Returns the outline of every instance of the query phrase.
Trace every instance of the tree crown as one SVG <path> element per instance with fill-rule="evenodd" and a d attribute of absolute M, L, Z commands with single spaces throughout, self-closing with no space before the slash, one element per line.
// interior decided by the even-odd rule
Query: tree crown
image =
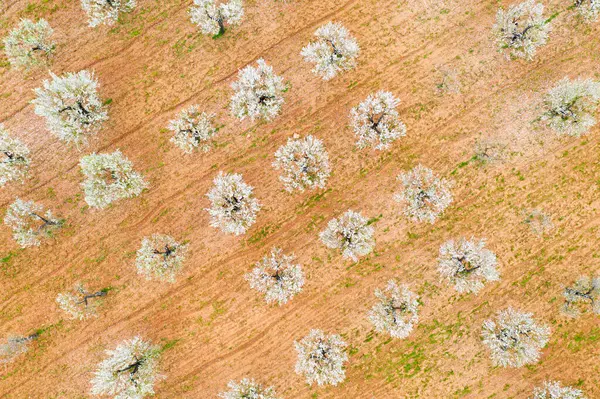
<path fill-rule="evenodd" d="M 265 299 L 267 303 L 272 303 L 277 302 L 280 306 L 286 303 L 302 290 L 304 283 L 304 277 L 301 266 L 293 263 L 294 259 L 294 255 L 285 255 L 281 249 L 276 247 L 271 250 L 270 255 L 264 256 L 261 261 L 257 262 L 254 269 L 244 277 L 249 282 L 250 287 L 265 295 Z"/>
<path fill-rule="evenodd" d="M 72 143 L 78 146 L 87 143 L 88 137 L 97 134 L 108 117 L 106 106 L 102 102 L 97 92 L 99 84 L 93 73 L 85 70 L 75 73 L 67 73 L 61 76 L 50 73 L 52 80 L 44 80 L 43 87 L 35 89 L 36 98 L 30 102 L 35 105 L 35 113 L 45 118 L 48 129 L 61 140 L 67 143 Z"/>
<path fill-rule="evenodd" d="M 541 349 L 545 347 L 549 339 L 550 333 L 550 328 L 544 325 L 538 325 L 534 320 L 531 313 L 526 313 L 515 310 L 510 307 L 497 313 L 495 320 L 489 319 L 484 322 L 482 332 L 483 343 L 489 348 L 492 361 L 495 365 L 505 367 L 521 367 L 525 365 L 537 363 L 541 355 Z"/>
<path fill-rule="evenodd" d="M 230 108 L 233 115 L 241 120 L 248 117 L 253 121 L 258 118 L 268 121 L 272 120 L 281 112 L 281 108 L 284 102 L 283 94 L 287 89 L 282 77 L 276 75 L 272 67 L 261 58 L 257 62 L 257 67 L 249 65 L 242 69 L 238 73 L 238 80 L 232 83 L 231 87 L 234 91 L 230 104 Z"/>
<path fill-rule="evenodd" d="M 389 280 L 384 290 L 376 289 L 375 294 L 379 301 L 371 308 L 369 315 L 370 320 L 377 332 L 385 332 L 395 338 L 403 339 L 409 336 L 418 321 L 418 296 L 412 292 L 405 284 L 399 284 L 394 280 Z"/>
<path fill-rule="evenodd" d="M 257 214 L 261 207 L 257 199 L 252 196 L 253 188 L 244 182 L 241 174 L 232 174 L 220 172 L 213 181 L 214 186 L 206 195 L 211 203 L 211 207 L 206 209 L 210 216 L 211 220 L 210 225 L 220 229 L 225 233 L 232 233 L 236 235 L 244 234 L 250 226 L 254 224 Z"/>
<path fill-rule="evenodd" d="M 136 6 L 136 0 L 81 0 L 81 4 L 88 17 L 88 25 L 91 27 L 95 27 L 102 24 L 109 25 L 113 25 L 118 19 L 121 13 L 127 13 L 132 11 Z"/>
<path fill-rule="evenodd" d="M 17 69 L 21 68 L 28 69 L 40 65 L 47 65 L 55 50 L 55 43 L 52 38 L 53 30 L 45 19 L 41 19 L 36 22 L 26 19 L 22 19 L 19 25 L 11 31 L 4 40 L 4 48 L 8 59 L 12 67 Z"/>
<path fill-rule="evenodd" d="M 7 183 L 13 181 L 23 181 L 29 172 L 30 162 L 31 162 L 29 156 L 30 152 L 28 147 L 23 142 L 16 138 L 12 138 L 2 124 L 0 124 L 0 187 L 3 187 Z"/>
<path fill-rule="evenodd" d="M 373 236 L 374 232 L 374 228 L 370 226 L 367 218 L 363 217 L 360 213 L 349 210 L 339 218 L 332 219 L 328 224 L 325 230 L 321 232 L 319 236 L 322 242 L 329 248 L 341 250 L 343 256 L 357 262 L 359 257 L 369 254 L 372 250 L 375 244 Z"/>
<path fill-rule="evenodd" d="M 112 153 L 92 154 L 82 157 L 80 161 L 81 170 L 86 178 L 82 184 L 86 202 L 91 206 L 97 208 L 105 208 L 114 201 L 139 196 L 143 190 L 147 188 L 148 184 L 138 172 L 134 171 L 132 162 L 127 159 L 119 150 Z"/>
<path fill-rule="evenodd" d="M 291 193 L 295 190 L 302 192 L 306 189 L 324 188 L 331 172 L 328 154 L 321 140 L 317 139 L 310 135 L 304 138 L 295 135 L 293 138 L 289 138 L 286 144 L 282 146 L 276 151 L 273 166 L 276 169 L 281 169 L 282 173 L 279 178 L 283 183 L 286 190 Z"/>
<path fill-rule="evenodd" d="M 160 356 L 159 348 L 137 336 L 131 339 L 123 341 L 113 350 L 106 350 L 107 357 L 99 364 L 91 382 L 92 386 L 91 393 L 95 395 L 110 395 L 117 399 L 140 399 L 146 396 L 154 394 L 154 385 L 162 376 L 158 374 L 158 364 Z"/>
<path fill-rule="evenodd" d="M 346 344 L 339 335 L 334 334 L 326 335 L 323 331 L 316 329 L 312 329 L 308 335 L 298 342 L 295 342 L 295 347 L 298 354 L 298 359 L 296 365 L 296 373 L 304 375 L 308 384 L 316 383 L 319 385 L 336 385 L 342 382 L 345 378 L 345 371 L 343 367 L 344 363 L 349 359 L 345 352 Z"/>
<path fill-rule="evenodd" d="M 353 69 L 356 67 L 358 57 L 360 50 L 358 43 L 349 33 L 347 29 L 339 23 L 330 22 L 318 28 L 314 34 L 316 40 L 310 43 L 302 49 L 301 54 L 307 62 L 314 64 L 313 72 L 318 75 L 324 80 L 329 80 L 335 77 L 341 72 Z"/>

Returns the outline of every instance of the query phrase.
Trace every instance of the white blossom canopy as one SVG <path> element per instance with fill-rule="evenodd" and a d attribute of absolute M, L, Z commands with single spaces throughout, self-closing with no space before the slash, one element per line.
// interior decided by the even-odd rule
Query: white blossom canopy
<path fill-rule="evenodd" d="M 482 331 L 482 338 L 484 345 L 486 345 L 490 351 L 491 358 L 494 365 L 504 367 L 520 367 L 538 362 L 541 355 L 541 350 L 545 347 L 548 342 L 550 334 L 550 328 L 544 325 L 537 324 L 530 313 L 519 312 L 510 307 L 497 313 L 495 320 L 489 319 L 484 321 Z"/>
<path fill-rule="evenodd" d="M 210 142 L 213 137 L 217 134 L 218 129 L 212 125 L 216 114 L 210 114 L 203 112 L 199 112 L 198 107 L 193 105 L 181 111 L 176 119 L 170 121 L 168 127 L 174 134 L 170 141 L 182 150 L 186 154 L 192 153 L 195 149 L 199 149 L 205 152 L 209 151 L 211 147 Z"/>
<path fill-rule="evenodd" d="M 295 135 L 276 151 L 273 166 L 277 170 L 281 169 L 282 173 L 279 178 L 282 182 L 286 190 L 291 193 L 295 190 L 302 192 L 306 189 L 324 188 L 331 172 L 328 154 L 321 140 L 317 139 L 310 135 L 304 138 Z"/>
<path fill-rule="evenodd" d="M 534 389 L 533 396 L 529 399 L 586 399 L 586 398 L 581 390 L 570 387 L 566 387 L 562 386 L 560 382 L 554 381 L 546 381 L 541 387 L 537 387 Z"/>
<path fill-rule="evenodd" d="M 406 127 L 404 123 L 399 120 L 399 115 L 396 109 L 400 102 L 392 93 L 384 91 L 378 91 L 377 93 L 369 95 L 366 99 L 357 106 L 352 109 L 350 115 L 351 125 L 358 140 L 356 144 L 358 148 L 371 147 L 378 150 L 390 149 L 391 143 L 406 135 Z"/>
<path fill-rule="evenodd" d="M 347 29 L 339 23 L 329 22 L 318 28 L 314 34 L 316 40 L 310 43 L 301 50 L 301 54 L 306 62 L 314 64 L 313 72 L 318 75 L 324 80 L 329 80 L 335 77 L 341 72 L 350 70 L 355 68 L 360 50 L 358 43 L 349 33 Z"/>
<path fill-rule="evenodd" d="M 546 43 L 550 29 L 550 24 L 543 15 L 544 7 L 542 3 L 536 3 L 535 0 L 526 0 L 525 2 L 510 6 L 508 10 L 499 9 L 496 18 L 496 23 L 493 27 L 492 32 L 496 39 L 500 51 L 505 52 L 509 57 L 516 58 L 523 58 L 527 60 L 531 60 L 537 52 L 537 48 L 544 45 Z"/>
<path fill-rule="evenodd" d="M 56 301 L 61 310 L 67 314 L 72 319 L 83 320 L 98 316 L 97 315 L 97 308 L 100 302 L 95 299 L 107 295 L 107 290 L 102 290 L 95 292 L 90 292 L 81 284 L 77 284 L 72 291 L 57 294 Z"/>
<path fill-rule="evenodd" d="M 323 331 L 316 329 L 312 329 L 308 335 L 298 342 L 294 343 L 298 356 L 297 362 L 295 368 L 297 374 L 304 375 L 308 384 L 316 383 L 320 386 L 323 385 L 336 385 L 344 381 L 345 377 L 344 363 L 349 359 L 345 352 L 346 344 L 340 336 L 335 334 L 326 335 Z"/>
<path fill-rule="evenodd" d="M 194 0 L 194 4 L 189 10 L 191 21 L 198 26 L 203 34 L 210 35 L 222 35 L 225 31 L 225 24 L 232 25 L 239 25 L 244 15 L 243 3 L 242 0 L 232 0 L 220 2 L 219 3 L 215 0 Z"/>
<path fill-rule="evenodd" d="M 97 134 L 108 117 L 106 107 L 98 96 L 97 89 L 99 85 L 97 80 L 91 72 L 84 70 L 77 73 L 67 73 L 61 76 L 57 76 L 50 72 L 52 80 L 44 80 L 42 88 L 35 89 L 36 98 L 30 102 L 35 105 L 35 113 L 45 118 L 48 129 L 61 140 L 67 143 L 73 143 L 78 146 L 87 143 L 88 137 Z"/>
<path fill-rule="evenodd" d="M 183 266 L 188 245 L 179 243 L 171 236 L 160 234 L 153 234 L 152 236 L 143 238 L 141 245 L 137 252 L 136 261 L 137 272 L 148 280 L 156 280 L 174 283 L 176 276 Z"/>
<path fill-rule="evenodd" d="M 30 343 L 39 336 L 37 332 L 33 334 L 28 336 L 15 336 L 13 335 L 8 337 L 6 343 L 0 345 L 0 364 L 4 364 L 13 362 L 16 358 L 25 353 L 29 350 Z"/>
<path fill-rule="evenodd" d="M 52 237 L 54 232 L 63 225 L 63 221 L 54 217 L 50 210 L 44 211 L 44 207 L 40 204 L 33 201 L 24 201 L 19 198 L 17 198 L 8 208 L 4 221 L 6 225 L 12 228 L 13 232 L 13 237 L 22 248 L 33 246 L 39 246 L 41 243 L 41 239 Z"/>
<path fill-rule="evenodd" d="M 357 261 L 360 256 L 364 256 L 368 254 L 372 251 L 375 244 L 374 236 L 374 228 L 370 226 L 367 218 L 363 217 L 360 213 L 349 210 L 340 217 L 330 220 L 325 230 L 321 232 L 319 236 L 322 242 L 328 247 L 334 249 L 339 249 L 344 257 Z"/>
<path fill-rule="evenodd" d="M 418 165 L 410 171 L 399 175 L 398 178 L 402 185 L 402 191 L 395 195 L 395 201 L 405 204 L 404 214 L 411 219 L 418 222 L 428 222 L 433 224 L 444 210 L 452 203 L 453 199 L 450 191 L 451 183 L 443 178 L 439 178 L 433 174 L 433 171 L 421 165 Z"/>
<path fill-rule="evenodd" d="M 477 294 L 484 286 L 487 281 L 498 281 L 500 277 L 497 267 L 497 260 L 496 255 L 485 247 L 485 240 L 481 240 L 460 238 L 458 241 L 450 240 L 443 243 L 439 250 L 438 267 L 441 276 L 451 284 L 458 292 L 463 293 L 468 292 Z"/>
<path fill-rule="evenodd" d="M 247 117 L 253 121 L 258 118 L 268 121 L 272 120 L 280 113 L 284 100 L 283 94 L 287 89 L 282 77 L 275 74 L 273 68 L 269 65 L 262 58 L 257 60 L 257 67 L 249 65 L 238 72 L 238 80 L 232 83 L 231 87 L 234 91 L 230 104 L 230 108 L 233 115 L 241 121 Z"/>
<path fill-rule="evenodd" d="M 582 17 L 584 21 L 588 23 L 592 23 L 597 21 L 600 14 L 600 0 L 575 0 L 573 5 L 577 12 Z"/>
<path fill-rule="evenodd" d="M 31 161 L 29 157 L 30 152 L 28 147 L 20 140 L 15 138 L 12 138 L 2 124 L 0 124 L 0 188 L 9 182 L 14 181 L 23 181 L 28 174 Z"/>
<path fill-rule="evenodd" d="M 214 187 L 206 194 L 212 206 L 206 209 L 210 216 L 210 223 L 212 227 L 218 228 L 225 233 L 239 235 L 244 234 L 251 225 L 255 224 L 256 216 L 261 207 L 259 202 L 252 194 L 253 188 L 245 183 L 240 174 L 227 174 L 220 172 L 213 181 Z"/>
<path fill-rule="evenodd" d="M 109 395 L 116 399 L 141 399 L 146 396 L 153 395 L 155 383 L 163 377 L 158 372 L 158 364 L 160 356 L 159 348 L 137 336 L 132 339 L 123 341 L 113 350 L 106 350 L 107 357 L 98 365 L 91 383 L 91 393 L 95 395 Z"/>
<path fill-rule="evenodd" d="M 86 201 L 91 207 L 100 208 L 105 208 L 113 202 L 123 199 L 139 196 L 148 184 L 138 172 L 134 171 L 132 162 L 127 159 L 119 150 L 112 153 L 95 154 L 95 153 L 82 157 L 80 161 L 80 166 L 85 179 L 82 185 L 84 192 Z"/>
<path fill-rule="evenodd" d="M 81 0 L 81 4 L 82 8 L 86 13 L 88 17 L 88 25 L 91 27 L 95 27 L 102 24 L 113 25 L 118 19 L 121 13 L 127 13 L 132 11 L 136 6 L 136 0 Z"/>
<path fill-rule="evenodd" d="M 230 381 L 228 384 L 229 391 L 218 394 L 223 399 L 278 399 L 274 390 L 273 387 L 265 387 L 252 379 L 245 378 L 238 382 Z"/>
<path fill-rule="evenodd" d="M 600 83 L 587 79 L 583 79 L 571 80 L 566 76 L 554 86 L 545 96 L 543 105 L 545 110 L 541 118 L 549 127 L 558 133 L 578 137 L 588 132 L 597 122 L 594 115 L 600 102 Z"/>
<path fill-rule="evenodd" d="M 11 31 L 4 40 L 4 49 L 7 57 L 12 67 L 28 69 L 35 66 L 48 64 L 50 57 L 54 54 L 55 48 L 55 43 L 52 38 L 53 30 L 47 21 L 43 19 L 34 22 L 28 19 L 23 19 L 17 27 Z"/>
<path fill-rule="evenodd" d="M 369 318 L 377 332 L 387 332 L 391 337 L 403 339 L 409 336 L 418 321 L 418 296 L 409 290 L 408 286 L 404 284 L 399 284 L 394 280 L 389 280 L 384 290 L 376 289 L 375 294 L 379 301 L 370 309 Z"/>
<path fill-rule="evenodd" d="M 304 277 L 301 266 L 293 263 L 294 259 L 294 255 L 285 255 L 280 248 L 273 248 L 269 256 L 264 256 L 262 260 L 256 263 L 255 268 L 245 276 L 251 287 L 264 295 L 267 303 L 278 303 L 280 306 L 286 303 L 302 290 L 304 283 Z"/>

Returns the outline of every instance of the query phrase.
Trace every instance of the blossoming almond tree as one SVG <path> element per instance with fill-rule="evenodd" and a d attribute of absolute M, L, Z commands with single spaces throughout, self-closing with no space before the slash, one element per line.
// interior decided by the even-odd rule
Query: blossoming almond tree
<path fill-rule="evenodd" d="M 4 364 L 13 362 L 17 357 L 29 350 L 29 346 L 31 342 L 39 337 L 39 333 L 36 332 L 28 336 L 9 336 L 6 343 L 0 345 L 0 364 Z"/>
<path fill-rule="evenodd" d="M 541 118 L 549 127 L 558 133 L 578 137 L 588 132 L 590 128 L 596 124 L 596 120 L 594 115 L 600 103 L 600 83 L 587 79 L 579 79 L 571 81 L 568 77 L 564 77 L 556 86 L 549 90 L 544 99 L 544 112 Z"/>
<path fill-rule="evenodd" d="M 77 284 L 73 290 L 71 291 L 58 294 L 56 301 L 62 311 L 63 311 L 72 319 L 84 320 L 93 317 L 97 316 L 96 310 L 99 302 L 96 298 L 103 297 L 109 292 L 105 289 L 95 292 L 90 292 L 81 284 Z"/>
<path fill-rule="evenodd" d="M 319 236 L 322 242 L 328 247 L 334 249 L 339 249 L 344 257 L 357 261 L 359 257 L 369 254 L 373 249 L 375 242 L 373 236 L 374 232 L 374 228 L 370 226 L 367 218 L 363 217 L 360 213 L 349 210 L 339 218 L 335 218 L 330 221 L 325 230 L 321 232 Z"/>
<path fill-rule="evenodd" d="M 560 382 L 554 381 L 545 381 L 542 387 L 537 387 L 534 389 L 533 396 L 529 399 L 586 399 L 586 398 L 581 390 L 570 387 L 563 387 Z"/>
<path fill-rule="evenodd" d="M 573 6 L 575 9 L 584 20 L 585 22 L 590 23 L 597 21 L 600 14 L 600 0 L 574 0 Z"/>
<path fill-rule="evenodd" d="M 236 235 L 244 234 L 250 226 L 254 224 L 256 219 L 256 215 L 261 207 L 257 199 L 252 196 L 253 188 L 245 183 L 240 174 L 226 174 L 221 171 L 213 181 L 214 187 L 206 194 L 211 203 L 211 207 L 206 209 L 209 214 L 211 219 L 210 223 L 212 227 L 218 228 L 225 233 L 232 233 Z"/>
<path fill-rule="evenodd" d="M 376 289 L 375 294 L 379 301 L 372 308 L 369 313 L 369 319 L 378 332 L 387 332 L 391 337 L 403 339 L 409 336 L 418 321 L 418 296 L 409 290 L 408 286 L 403 284 L 399 284 L 394 280 L 389 280 L 385 290 Z"/>
<path fill-rule="evenodd" d="M 394 196 L 396 201 L 405 204 L 404 212 L 406 216 L 415 221 L 420 222 L 428 222 L 433 224 L 444 210 L 451 204 L 453 199 L 450 191 L 451 183 L 443 178 L 439 178 L 433 174 L 432 170 L 420 165 L 418 165 L 410 171 L 399 175 L 398 178 L 402 185 L 402 191 Z"/>
<path fill-rule="evenodd" d="M 148 280 L 157 280 L 169 282 L 175 282 L 175 278 L 183 266 L 188 245 L 180 243 L 170 236 L 161 234 L 154 234 L 150 237 L 145 237 L 142 241 L 141 248 L 137 250 L 136 265 L 138 273 Z"/>
<path fill-rule="evenodd" d="M 358 139 L 356 146 L 362 149 L 369 146 L 378 150 L 384 150 L 389 148 L 391 144 L 399 138 L 406 135 L 406 127 L 404 123 L 400 121 L 398 112 L 396 109 L 400 102 L 391 92 L 379 91 L 377 93 L 369 95 L 362 103 L 352 109 L 350 115 L 351 125 Z"/>
<path fill-rule="evenodd" d="M 489 319 L 484 321 L 482 331 L 482 338 L 484 345 L 486 345 L 490 351 L 491 358 L 494 365 L 505 367 L 521 367 L 525 365 L 537 363 L 541 355 L 541 349 L 545 347 L 548 342 L 550 334 L 550 328 L 544 325 L 537 324 L 530 313 L 519 312 L 510 307 L 497 313 L 495 320 Z"/>
<path fill-rule="evenodd" d="M 535 0 L 526 0 L 525 2 L 510 6 L 508 10 L 499 9 L 496 18 L 496 23 L 493 27 L 492 32 L 495 37 L 500 50 L 504 52 L 509 56 L 513 58 L 523 58 L 530 61 L 534 56 L 538 48 L 546 43 L 550 29 L 550 24 L 543 15 L 544 7 L 542 3 L 536 3 Z"/>
<path fill-rule="evenodd" d="M 563 294 L 565 301 L 562 310 L 565 315 L 575 318 L 588 308 L 595 314 L 600 314 L 600 277 L 588 276 L 582 276 L 572 285 L 564 289 Z"/>
<path fill-rule="evenodd" d="M 12 67 L 28 69 L 35 66 L 48 64 L 50 58 L 53 54 L 55 50 L 55 43 L 52 38 L 53 30 L 47 21 L 43 19 L 34 22 L 28 19 L 22 19 L 19 26 L 12 30 L 4 40 L 4 49 L 7 57 Z"/>
<path fill-rule="evenodd" d="M 218 395 L 224 399 L 278 399 L 275 391 L 273 387 L 265 387 L 251 379 L 244 378 L 240 382 L 230 381 L 228 385 L 229 390 Z"/>
<path fill-rule="evenodd" d="M 523 213 L 525 217 L 523 223 L 528 225 L 532 232 L 537 235 L 541 236 L 548 233 L 554 229 L 554 225 L 552 221 L 552 216 L 539 209 L 533 209 L 531 210 L 524 210 Z"/>
<path fill-rule="evenodd" d="M 99 85 L 97 80 L 91 72 L 84 70 L 77 73 L 67 73 L 61 76 L 57 76 L 51 73 L 52 80 L 44 80 L 43 87 L 35 89 L 36 98 L 30 102 L 35 105 L 35 113 L 45 118 L 49 130 L 61 140 L 67 143 L 73 143 L 78 146 L 87 143 L 88 137 L 97 134 L 108 117 L 106 107 L 98 96 L 97 89 Z"/>
<path fill-rule="evenodd" d="M 232 83 L 231 87 L 234 91 L 230 104 L 230 108 L 233 115 L 241 121 L 247 117 L 253 121 L 258 118 L 268 121 L 272 120 L 281 112 L 281 108 L 284 102 L 283 94 L 287 89 L 282 77 L 276 75 L 272 67 L 261 58 L 257 60 L 257 67 L 247 66 L 238 72 L 238 80 Z"/>
<path fill-rule="evenodd" d="M 210 141 L 218 133 L 218 128 L 213 126 L 213 121 L 215 114 L 208 114 L 204 112 L 199 112 L 198 107 L 194 105 L 185 109 L 179 114 L 177 119 L 169 121 L 168 129 L 172 131 L 174 136 L 169 140 L 178 147 L 185 153 L 190 154 L 197 148 L 205 152 L 210 150 L 211 145 Z"/>
<path fill-rule="evenodd" d="M 285 304 L 297 294 L 301 292 L 304 284 L 304 277 L 301 266 L 293 263 L 294 259 L 294 255 L 284 255 L 282 249 L 274 247 L 271 251 L 270 255 L 264 256 L 261 261 L 256 263 L 255 268 L 245 276 L 251 287 L 264 295 L 267 303 L 272 303 L 276 302 L 280 305 Z"/>
<path fill-rule="evenodd" d="M 344 363 L 349 359 L 345 351 L 347 345 L 339 335 L 333 334 L 327 335 L 323 331 L 316 329 L 312 329 L 308 335 L 298 342 L 294 343 L 298 356 L 295 369 L 297 374 L 304 375 L 308 384 L 317 383 L 319 386 L 324 385 L 336 385 L 344 381 L 345 377 Z"/>
<path fill-rule="evenodd" d="M 321 77 L 326 81 L 331 79 L 341 72 L 350 70 L 355 68 L 360 50 L 358 43 L 349 33 L 347 29 L 339 23 L 330 22 L 318 28 L 314 34 L 316 40 L 310 43 L 301 50 L 301 54 L 306 62 L 314 64 L 313 72 Z"/>
<path fill-rule="evenodd" d="M 133 164 L 118 150 L 112 153 L 97 154 L 95 153 L 82 157 L 80 161 L 80 166 L 85 179 L 82 185 L 85 196 L 85 200 L 91 207 L 100 208 L 105 208 L 114 201 L 139 196 L 148 184 L 139 173 L 133 170 Z"/>
<path fill-rule="evenodd" d="M 485 240 L 480 240 L 460 238 L 458 241 L 450 240 L 441 245 L 439 252 L 438 265 L 438 270 L 443 278 L 453 285 L 456 290 L 461 293 L 468 292 L 477 294 L 484 286 L 487 281 L 498 281 L 500 278 L 497 268 L 497 260 L 496 255 L 485 247 Z"/>
<path fill-rule="evenodd" d="M 242 0 L 234 0 L 224 1 L 219 3 L 215 0 L 194 0 L 194 5 L 189 10 L 191 21 L 198 26 L 203 34 L 210 35 L 219 36 L 225 33 L 225 24 L 232 25 L 239 25 L 244 15 L 243 3 Z"/>
<path fill-rule="evenodd" d="M 132 11 L 136 5 L 136 0 L 81 0 L 81 5 L 88 17 L 88 25 L 91 27 L 95 27 L 101 24 L 112 25 L 117 21 L 121 13 L 127 13 Z"/>
<path fill-rule="evenodd" d="M 477 141 L 475 145 L 475 153 L 473 158 L 481 164 L 488 164 L 499 161 L 502 161 L 508 158 L 507 149 L 508 146 L 504 143 L 490 138 L 484 138 Z"/>
<path fill-rule="evenodd" d="M 41 243 L 41 239 L 52 237 L 54 232 L 64 224 L 63 220 L 55 218 L 49 209 L 45 213 L 43 206 L 33 201 L 24 201 L 18 198 L 8 208 L 4 221 L 6 225 L 12 228 L 14 238 L 21 247 L 39 246 Z"/>
<path fill-rule="evenodd" d="M 20 181 L 22 182 L 27 175 L 30 167 L 29 149 L 23 142 L 16 138 L 12 138 L 2 124 L 0 124 L 0 188 L 4 186 L 7 183 L 13 181 Z"/>
<path fill-rule="evenodd" d="M 141 337 L 137 336 L 132 339 L 123 341 L 113 350 L 106 350 L 107 357 L 98 366 L 91 383 L 91 393 L 95 395 L 109 395 L 116 399 L 139 399 L 154 394 L 154 384 L 164 377 L 158 373 L 158 366 L 160 355 L 160 351 L 158 347 L 152 345 L 149 341 L 144 341 Z"/>
<path fill-rule="evenodd" d="M 324 188 L 331 172 L 328 154 L 321 140 L 317 139 L 310 135 L 302 139 L 295 135 L 289 139 L 286 144 L 280 147 L 275 154 L 275 161 L 272 166 L 276 169 L 281 169 L 282 173 L 279 178 L 283 183 L 286 190 L 291 193 L 295 190 L 302 192 L 306 189 Z"/>
<path fill-rule="evenodd" d="M 461 83 L 457 71 L 447 66 L 441 65 L 436 66 L 436 71 L 440 77 L 438 81 L 435 85 L 435 90 L 436 94 L 440 95 L 451 94 L 459 94 L 461 91 Z"/>

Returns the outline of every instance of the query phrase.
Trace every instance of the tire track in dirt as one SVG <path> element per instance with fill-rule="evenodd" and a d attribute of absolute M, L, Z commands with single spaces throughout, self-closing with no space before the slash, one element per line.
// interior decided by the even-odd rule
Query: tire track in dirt
<path fill-rule="evenodd" d="M 121 318 L 113 322 L 103 326 L 103 331 L 106 332 L 130 321 L 136 319 L 143 318 L 145 312 L 151 309 L 164 300 L 178 294 L 182 297 L 186 298 L 185 289 L 193 289 L 191 280 L 187 279 L 182 283 L 168 289 L 159 297 L 148 302 L 141 307 Z M 227 354 L 206 363 L 197 369 L 204 368 L 233 356 L 247 348 L 253 346 L 255 342 L 261 339 L 274 327 L 281 322 L 283 322 L 288 315 L 299 310 L 295 308 L 290 308 L 282 318 L 274 320 L 273 322 L 258 334 L 250 341 L 245 343 Z M 67 356 L 84 347 L 88 346 L 93 337 L 85 337 L 87 338 L 74 346 L 70 346 L 67 350 L 62 351 L 59 355 L 55 357 L 39 370 L 39 372 L 47 371 L 50 366 L 55 364 Z M 7 394 L 14 393 L 16 389 L 22 388 L 23 385 L 33 381 L 35 377 L 33 377 L 23 380 L 21 385 L 14 387 L 7 392 Z M 315 293 L 306 300 L 304 305 L 310 305 L 311 301 L 318 297 L 321 293 Z M 86 324 L 83 328 L 91 328 L 93 324 Z M 209 300 L 211 303 L 218 298 L 214 297 Z"/>
<path fill-rule="evenodd" d="M 77 69 L 82 70 L 92 68 L 98 65 L 121 55 L 132 48 L 155 27 L 173 17 L 170 13 L 169 16 L 163 20 L 158 20 L 143 29 L 144 34 L 138 36 L 116 52 L 105 56 L 98 59 Z M 356 2 L 356 0 L 350 0 L 340 8 L 326 15 L 315 22 L 311 21 L 309 25 L 303 27 L 295 31 L 290 35 L 286 36 L 267 48 L 261 51 L 262 52 L 244 65 L 247 65 L 254 62 L 261 57 L 264 53 L 269 51 L 279 45 L 321 22 L 327 20 L 337 13 L 346 9 L 351 4 Z M 0 122 L 3 123 L 17 115 L 31 104 L 28 103 L 10 114 Z M 175 108 L 171 107 L 171 111 L 184 104 L 204 91 L 204 89 L 181 101 Z M 230 78 L 238 72 L 236 71 L 217 81 L 215 83 L 219 83 Z M 178 13 L 190 7 L 186 4 L 185 6 L 175 8 L 175 12 Z M 64 70 L 73 70 L 77 68 L 71 67 Z M 170 110 L 160 111 L 164 114 Z M 122 135 L 121 138 L 126 137 L 126 135 Z"/>
<path fill-rule="evenodd" d="M 175 12 L 174 14 L 167 13 L 168 16 L 164 19 L 159 19 L 151 24 L 143 28 L 143 34 L 135 37 L 135 39 L 130 39 L 128 44 L 117 52 L 100 58 L 80 68 L 78 70 L 93 68 L 100 64 L 116 57 L 124 53 L 129 50 L 138 43 L 141 39 L 149 34 L 153 28 L 170 19 L 175 15 L 179 13 L 190 6 L 187 3 L 185 6 L 177 7 L 174 8 Z"/>
<path fill-rule="evenodd" d="M 26 104 L 22 106 L 18 109 L 10 113 L 7 117 L 2 120 L 0 120 L 0 123 L 4 123 L 16 116 L 18 114 L 25 110 L 25 109 L 31 105 L 28 101 Z"/>

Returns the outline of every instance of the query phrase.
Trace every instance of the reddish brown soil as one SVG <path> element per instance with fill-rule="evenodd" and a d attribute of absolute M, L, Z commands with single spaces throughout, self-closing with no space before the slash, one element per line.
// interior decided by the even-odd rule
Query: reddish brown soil
<path fill-rule="evenodd" d="M 22 18 L 46 18 L 55 29 L 59 44 L 51 70 L 56 73 L 93 69 L 100 81 L 102 98 L 111 98 L 110 122 L 83 151 L 67 147 L 49 133 L 29 102 L 48 72 L 19 73 L 3 62 L 0 72 L 0 121 L 32 148 L 32 178 L 22 185 L 12 183 L 0 191 L 1 210 L 17 197 L 39 201 L 68 220 L 68 227 L 38 249 L 19 249 L 6 226 L 0 227 L 0 337 L 46 329 L 28 353 L 0 371 L 0 398 L 89 398 L 89 379 L 105 350 L 138 333 L 166 347 L 161 363 L 165 379 L 156 386 L 157 398 L 215 398 L 231 379 L 253 377 L 274 387 L 283 398 L 525 398 L 542 380 L 553 379 L 582 388 L 590 398 L 600 398 L 600 330 L 597 317 L 588 315 L 572 322 L 559 315 L 562 288 L 583 273 L 598 272 L 600 148 L 600 127 L 581 139 L 539 140 L 553 135 L 532 123 L 540 95 L 565 75 L 599 78 L 600 23 L 588 26 L 574 18 L 567 1 L 545 3 L 547 16 L 559 11 L 549 42 L 531 62 L 508 61 L 496 52 L 489 34 L 499 3 L 475 1 L 385 0 L 247 0 L 245 22 L 216 40 L 199 34 L 186 16 L 190 1 L 139 0 L 137 9 L 114 28 L 89 29 L 77 0 L 8 1 L 0 21 L 1 37 Z M 554 330 L 539 364 L 519 369 L 494 368 L 479 338 L 482 321 L 509 305 L 531 312 Z M 88 210 L 82 198 L 79 158 L 87 153 L 120 149 L 150 181 L 152 187 L 140 197 L 116 203 L 107 210 Z M 488 285 L 479 295 L 460 295 L 439 280 L 435 263 L 440 243 L 462 235 L 485 237 L 501 262 L 502 281 Z M 291 84 L 281 116 L 271 123 L 238 122 L 226 109 L 237 70 L 263 56 Z M 334 173 L 323 193 L 286 194 L 271 164 L 275 150 L 295 133 L 316 135 L 327 145 Z M 409 132 L 387 152 L 358 151 L 347 123 L 349 109 L 377 89 L 390 90 L 402 99 L 400 112 Z M 392 197 L 397 188 L 396 175 L 420 162 L 453 181 L 455 201 L 435 225 L 409 223 Z M 242 173 L 264 207 L 247 235 L 235 238 L 209 227 L 206 195 L 218 170 Z M 295 371 L 294 343 L 313 327 L 342 334 L 351 346 L 346 381 L 338 387 L 310 388 Z M 340 21 L 357 37 L 362 49 L 358 68 L 326 83 L 313 75 L 298 53 L 318 26 L 330 20 Z M 308 274 L 305 290 L 284 307 L 267 306 L 242 277 L 274 245 L 296 254 Z M 420 325 L 407 340 L 392 340 L 373 332 L 366 314 L 374 300 L 373 291 L 395 276 L 422 295 Z M 174 285 L 146 282 L 135 273 L 134 256 L 142 238 L 156 231 L 191 241 L 185 270 Z M 354 265 L 320 243 L 317 236 L 329 220 L 350 208 L 376 218 L 376 251 Z M 212 152 L 184 156 L 170 142 L 166 124 L 181 107 L 195 103 L 217 114 L 224 127 Z M 83 323 L 64 319 L 55 304 L 55 296 L 80 280 L 92 288 L 112 287 L 98 318 Z M 496 166 L 458 165 L 472 157 L 475 140 L 482 135 L 510 140 L 513 152 L 508 160 Z M 550 235 L 538 239 L 523 223 L 522 210 L 539 207 L 552 215 L 556 228 Z M 455 69 L 462 83 L 461 94 L 439 96 L 435 91 L 438 64 Z"/>

